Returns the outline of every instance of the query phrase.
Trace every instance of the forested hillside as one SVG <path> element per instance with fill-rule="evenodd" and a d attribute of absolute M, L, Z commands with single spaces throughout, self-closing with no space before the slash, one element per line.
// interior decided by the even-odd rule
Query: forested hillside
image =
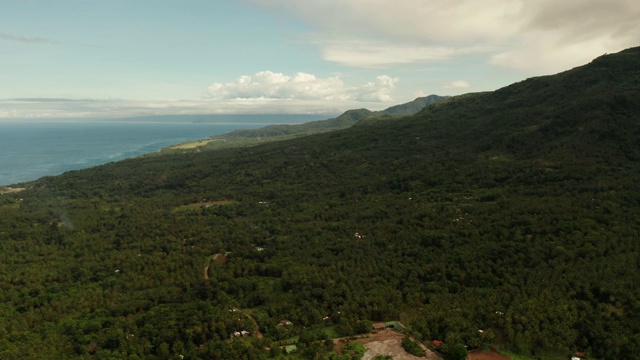
<path fill-rule="evenodd" d="M 0 195 L 0 359 L 225 359 L 308 358 L 342 359 L 315 329 L 331 322 L 337 335 L 352 336 L 370 321 L 401 320 L 418 340 L 444 340 L 445 351 L 464 344 L 468 349 L 493 347 L 543 359 L 565 359 L 578 350 L 591 359 L 638 359 L 640 350 L 640 82 L 640 47 L 597 58 L 589 64 L 557 75 L 529 79 L 493 92 L 463 95 L 431 105 L 415 115 L 399 119 L 362 122 L 348 129 L 247 148 L 194 152 L 132 159 L 21 185 L 27 190 Z M 276 342 L 299 334 L 298 352 L 286 356 Z M 244 329 L 249 336 L 232 337 Z"/>

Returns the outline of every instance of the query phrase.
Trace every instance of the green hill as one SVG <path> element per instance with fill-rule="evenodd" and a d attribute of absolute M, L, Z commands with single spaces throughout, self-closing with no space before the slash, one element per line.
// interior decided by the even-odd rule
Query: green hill
<path fill-rule="evenodd" d="M 431 95 L 423 97 L 419 97 L 412 101 L 407 103 L 394 106 L 388 108 L 382 111 L 374 112 L 374 114 L 379 116 L 383 115 L 400 116 L 406 116 L 416 114 L 429 105 L 445 100 L 450 97 L 446 96 Z"/>
<path fill-rule="evenodd" d="M 541 359 L 566 359 L 577 350 L 597 359 L 636 359 L 640 351 L 640 166 L 640 47 L 597 58 L 591 63 L 559 74 L 529 79 L 493 92 L 463 95 L 433 104 L 412 116 L 361 122 L 346 129 L 250 147 L 136 158 L 33 182 L 22 192 L 0 195 L 0 352 L 2 359 L 79 358 L 211 359 L 301 357 L 331 359 L 332 347 L 317 329 L 331 321 L 337 334 L 348 337 L 366 328 L 366 321 L 400 320 L 418 340 L 444 340 L 446 349 L 494 347 Z M 283 355 L 274 342 L 299 336 L 296 355 Z M 243 330 L 252 334 L 245 337 L 232 337 Z"/>

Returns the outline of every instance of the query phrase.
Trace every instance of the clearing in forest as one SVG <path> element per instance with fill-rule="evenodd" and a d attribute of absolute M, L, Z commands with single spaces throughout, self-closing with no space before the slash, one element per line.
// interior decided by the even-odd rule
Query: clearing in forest
<path fill-rule="evenodd" d="M 424 347 L 426 353 L 426 357 L 417 357 L 406 352 L 402 345 L 402 339 L 407 335 L 388 329 L 383 331 L 371 334 L 368 337 L 355 340 L 353 341 L 362 342 L 367 350 L 361 360 L 370 360 L 379 355 L 385 356 L 388 355 L 392 356 L 394 360 L 442 360 L 439 356 L 428 348 Z"/>
<path fill-rule="evenodd" d="M 174 211 L 199 210 L 203 208 L 207 208 L 212 206 L 216 206 L 231 205 L 237 203 L 232 200 L 219 200 L 217 201 L 206 201 L 188 204 L 180 206 L 175 208 Z"/>

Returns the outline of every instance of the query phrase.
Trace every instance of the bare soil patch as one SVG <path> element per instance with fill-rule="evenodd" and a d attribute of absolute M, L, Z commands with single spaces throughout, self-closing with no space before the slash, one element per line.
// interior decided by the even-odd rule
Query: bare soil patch
<path fill-rule="evenodd" d="M 188 149 L 192 149 L 206 145 L 213 140 L 207 139 L 204 140 L 201 140 L 190 142 L 185 143 L 172 146 L 169 147 L 169 149 L 181 150 Z"/>
<path fill-rule="evenodd" d="M 471 351 L 468 356 L 468 360 L 510 360 L 510 357 L 498 353 L 494 351 L 487 352 L 479 351 L 475 350 L 477 351 Z"/>
<path fill-rule="evenodd" d="M 0 195 L 3 194 L 15 193 L 20 192 L 25 190 L 25 188 L 21 188 L 5 187 L 0 187 Z"/>
<path fill-rule="evenodd" d="M 362 359 L 365 360 L 369 360 L 378 355 L 388 355 L 392 356 L 394 360 L 442 360 L 436 353 L 423 346 L 426 351 L 426 357 L 416 357 L 406 352 L 402 346 L 402 340 L 406 335 L 389 329 L 377 333 L 371 334 L 370 337 L 356 340 L 354 341 L 362 342 L 367 350 Z"/>

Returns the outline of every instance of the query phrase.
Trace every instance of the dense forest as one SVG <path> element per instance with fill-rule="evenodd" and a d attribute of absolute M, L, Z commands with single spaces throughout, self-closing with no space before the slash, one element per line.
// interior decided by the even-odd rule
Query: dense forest
<path fill-rule="evenodd" d="M 458 96 L 430 105 L 413 116 L 358 122 L 347 129 L 249 147 L 140 157 L 13 186 L 25 190 L 0 194 L 0 359 L 260 359 L 277 358 L 350 359 L 349 352 L 337 354 L 327 335 L 313 330 L 330 324 L 339 337 L 368 331 L 369 322 L 400 320 L 417 341 L 441 340 L 451 349 L 495 348 L 542 359 L 565 359 L 578 350 L 591 359 L 640 359 L 640 190 L 640 47 L 618 53 L 601 56 L 588 64 L 556 75 L 529 79 L 492 92 Z M 280 343 L 298 335 L 298 351 L 288 355 Z"/>

